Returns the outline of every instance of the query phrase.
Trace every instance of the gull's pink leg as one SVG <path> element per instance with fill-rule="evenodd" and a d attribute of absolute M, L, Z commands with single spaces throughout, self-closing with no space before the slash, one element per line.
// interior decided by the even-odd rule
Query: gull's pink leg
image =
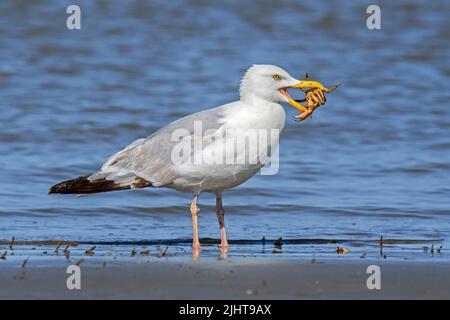
<path fill-rule="evenodd" d="M 200 244 L 198 236 L 198 214 L 200 210 L 199 209 L 197 205 L 198 195 L 195 195 L 192 201 L 190 210 L 191 210 L 192 219 L 193 231 L 193 246 L 194 252 L 198 252 L 200 249 Z"/>
<path fill-rule="evenodd" d="M 222 204 L 222 197 L 221 193 L 217 193 L 216 196 L 216 213 L 220 227 L 221 242 L 220 247 L 222 249 L 227 250 L 229 246 L 227 240 L 225 227 L 224 216 L 224 212 L 225 214 Z"/>

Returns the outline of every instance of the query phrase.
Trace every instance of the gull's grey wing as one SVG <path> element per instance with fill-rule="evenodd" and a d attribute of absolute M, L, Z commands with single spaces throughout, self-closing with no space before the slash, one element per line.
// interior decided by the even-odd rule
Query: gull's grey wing
<path fill-rule="evenodd" d="M 128 180 L 132 181 L 136 176 L 149 181 L 152 185 L 157 187 L 171 184 L 177 176 L 173 168 L 173 163 L 171 157 L 172 150 L 175 144 L 180 142 L 171 137 L 175 130 L 179 129 L 181 134 L 184 132 L 183 136 L 192 138 L 194 134 L 194 125 L 201 123 L 203 133 L 208 130 L 212 134 L 221 128 L 224 122 L 227 105 L 203 111 L 190 115 L 173 122 L 154 133 L 147 138 L 136 140 L 125 148 L 109 158 L 99 171 L 89 177 L 90 180 L 102 179 L 119 181 L 123 184 L 126 184 Z M 202 136 L 203 147 L 208 144 L 208 137 Z"/>

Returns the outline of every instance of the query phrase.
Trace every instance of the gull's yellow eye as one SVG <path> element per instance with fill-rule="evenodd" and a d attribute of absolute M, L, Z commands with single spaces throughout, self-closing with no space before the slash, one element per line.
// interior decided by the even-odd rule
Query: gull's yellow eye
<path fill-rule="evenodd" d="M 272 77 L 274 80 L 279 81 L 282 79 L 282 76 L 278 75 L 279 74 L 274 74 Z"/>

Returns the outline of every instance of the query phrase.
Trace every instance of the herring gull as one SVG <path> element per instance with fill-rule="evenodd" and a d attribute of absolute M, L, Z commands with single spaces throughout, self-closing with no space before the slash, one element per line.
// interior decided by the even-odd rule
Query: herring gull
<path fill-rule="evenodd" d="M 76 194 L 80 195 L 110 191 L 154 187 L 165 187 L 192 193 L 193 197 L 190 208 L 193 228 L 193 249 L 198 252 L 200 248 L 197 223 L 199 210 L 198 199 L 201 192 L 211 192 L 216 194 L 216 213 L 220 228 L 221 241 L 220 246 L 225 251 L 228 247 L 224 219 L 224 210 L 222 204 L 222 192 L 241 184 L 253 176 L 267 163 L 278 144 L 278 136 L 261 139 L 266 141 L 265 145 L 258 142 L 249 145 L 234 142 L 243 131 L 254 130 L 281 133 L 285 125 L 286 115 L 281 103 L 289 103 L 304 113 L 305 108 L 290 97 L 287 92 L 288 88 L 312 89 L 318 91 L 313 97 L 317 104 L 325 104 L 324 97 L 320 90 L 324 87 L 318 82 L 309 80 L 297 80 L 282 68 L 272 65 L 253 65 L 246 72 L 240 84 L 240 100 L 189 115 L 167 125 L 146 138 L 137 140 L 109 158 L 97 172 L 59 183 L 51 187 L 49 193 Z M 256 154 L 256 161 L 248 161 L 252 153 Z M 201 126 L 201 135 L 195 131 Z M 257 149 L 255 145 L 264 145 Z"/>

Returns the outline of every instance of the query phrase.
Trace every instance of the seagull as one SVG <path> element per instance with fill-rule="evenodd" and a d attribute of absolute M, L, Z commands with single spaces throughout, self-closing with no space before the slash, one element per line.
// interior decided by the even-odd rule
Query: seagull
<path fill-rule="evenodd" d="M 278 137 L 257 136 L 258 140 L 250 145 L 235 142 L 244 131 L 255 130 L 262 132 L 276 132 L 281 133 L 285 126 L 286 115 L 281 103 L 287 103 L 304 112 L 306 108 L 290 97 L 288 89 L 293 88 L 316 91 L 312 98 L 318 104 L 324 104 L 325 100 L 321 90 L 325 87 L 320 83 L 309 79 L 301 80 L 296 79 L 283 69 L 273 65 L 253 65 L 245 73 L 240 84 L 240 100 L 188 115 L 171 123 L 155 132 L 146 138 L 138 139 L 108 159 L 97 172 L 58 183 L 50 188 L 49 194 L 73 194 L 82 195 L 120 190 L 165 187 L 193 194 L 190 208 L 193 230 L 193 248 L 196 253 L 201 249 L 198 234 L 199 195 L 204 191 L 216 194 L 216 211 L 221 237 L 220 248 L 225 251 L 229 247 L 226 234 L 224 216 L 225 212 L 222 203 L 222 193 L 243 183 L 260 171 L 263 166 L 269 162 L 274 151 L 278 145 Z M 253 152 L 256 156 L 250 161 Z M 255 147 L 263 144 L 262 148 Z"/>

